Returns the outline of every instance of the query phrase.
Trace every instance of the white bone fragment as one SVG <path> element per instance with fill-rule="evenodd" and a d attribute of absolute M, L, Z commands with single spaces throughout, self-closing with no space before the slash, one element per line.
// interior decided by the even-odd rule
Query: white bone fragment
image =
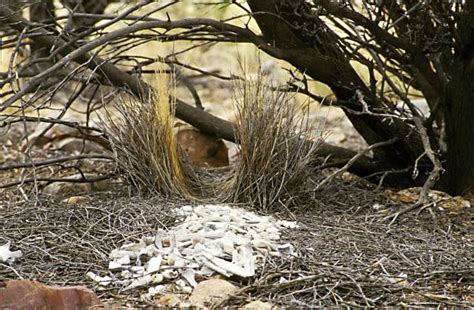
<path fill-rule="evenodd" d="M 126 278 L 127 278 L 127 279 L 132 277 L 133 276 L 132 273 L 128 270 L 123 270 L 121 273 L 121 277 Z"/>
<path fill-rule="evenodd" d="M 131 259 L 135 259 L 138 257 L 137 254 L 137 253 L 128 250 L 114 249 L 114 251 L 113 249 L 109 255 L 109 258 L 114 260 L 119 259 L 125 256 L 127 256 Z"/>
<path fill-rule="evenodd" d="M 248 228 L 246 234 L 247 237 L 252 237 L 250 238 L 255 239 L 259 237 L 259 233 L 253 229 L 252 228 Z"/>
<path fill-rule="evenodd" d="M 147 246 L 147 247 L 140 252 L 140 254 L 144 254 L 148 256 L 148 257 L 152 257 L 160 254 L 160 250 L 156 247 L 154 243 Z"/>
<path fill-rule="evenodd" d="M 146 275 L 142 277 L 140 277 L 132 281 L 124 290 L 124 291 L 139 287 L 144 286 L 151 282 L 152 282 L 152 276 L 150 275 Z"/>
<path fill-rule="evenodd" d="M 143 239 L 144 243 L 148 246 L 153 244 L 155 239 L 155 238 L 150 236 L 147 236 L 143 237 Z"/>
<path fill-rule="evenodd" d="M 232 263 L 217 257 L 215 257 L 211 259 L 212 264 L 213 263 L 220 268 L 228 272 L 229 273 L 243 277 L 250 277 L 255 275 L 255 272 L 249 268 L 244 268 Z"/>
<path fill-rule="evenodd" d="M 193 211 L 193 207 L 189 205 L 186 205 L 182 207 L 181 206 L 180 210 L 187 213 L 191 213 Z"/>
<path fill-rule="evenodd" d="M 138 275 L 143 275 L 145 272 L 145 268 L 142 266 L 132 266 L 131 268 L 130 266 L 130 271 Z"/>
<path fill-rule="evenodd" d="M 115 270 L 122 269 L 122 265 L 119 263 L 115 261 L 110 261 L 109 264 L 108 269 L 111 270 Z"/>
<path fill-rule="evenodd" d="M 175 258 L 173 256 L 169 255 L 170 256 L 165 256 L 162 261 L 163 263 L 164 264 L 168 266 L 173 266 L 175 261 Z"/>
<path fill-rule="evenodd" d="M 235 234 L 231 232 L 226 232 L 223 238 L 222 239 L 223 251 L 229 254 L 233 254 L 232 253 L 234 250 L 234 246 Z"/>
<path fill-rule="evenodd" d="M 148 293 L 141 295 L 142 298 L 147 299 L 151 298 L 158 294 L 162 293 L 164 291 L 165 287 L 164 285 L 156 285 L 158 286 L 151 287 L 148 289 Z"/>
<path fill-rule="evenodd" d="M 182 259 L 179 258 L 175 260 L 174 265 L 174 266 L 178 268 L 182 268 L 186 266 L 186 261 Z"/>
<path fill-rule="evenodd" d="M 241 228 L 234 224 L 231 224 L 229 225 L 231 230 L 235 232 L 241 233 L 242 234 L 246 234 L 247 232 L 246 230 Z"/>
<path fill-rule="evenodd" d="M 208 222 L 204 225 L 209 228 L 215 230 L 221 230 L 226 231 L 228 229 L 229 225 L 227 222 Z"/>
<path fill-rule="evenodd" d="M 290 221 L 280 220 L 275 223 L 278 227 L 288 228 L 289 229 L 294 229 L 299 228 L 299 225 L 294 221 Z"/>
<path fill-rule="evenodd" d="M 197 282 L 195 280 L 195 276 L 196 272 L 192 269 L 188 269 L 184 271 L 182 275 L 183 277 L 193 288 L 197 286 Z"/>
<path fill-rule="evenodd" d="M 233 274 L 228 273 L 225 269 L 221 268 L 213 263 L 209 261 L 205 261 L 207 262 L 204 262 L 204 265 L 210 269 L 214 270 L 214 271 L 219 273 L 227 277 L 229 277 Z"/>
<path fill-rule="evenodd" d="M 176 285 L 182 289 L 184 287 L 186 287 L 186 282 L 184 280 L 180 279 L 176 281 Z"/>
<path fill-rule="evenodd" d="M 199 234 L 203 237 L 206 238 L 214 239 L 221 238 L 224 236 L 225 232 L 225 231 L 220 229 L 220 230 L 211 231 L 202 233 Z"/>
<path fill-rule="evenodd" d="M 183 242 L 178 242 L 177 248 L 178 247 L 179 248 L 185 248 L 191 246 L 193 243 L 193 241 L 191 240 Z"/>
<path fill-rule="evenodd" d="M 277 234 L 279 233 L 279 229 L 274 226 L 270 226 L 266 228 L 266 232 L 272 234 Z"/>
<path fill-rule="evenodd" d="M 236 235 L 234 239 L 235 244 L 240 245 L 250 244 L 251 243 L 251 239 L 248 238 L 244 236 L 240 235 Z"/>
<path fill-rule="evenodd" d="M 91 279 L 96 282 L 100 285 L 102 286 L 106 286 L 110 284 L 112 280 L 112 278 L 108 276 L 101 277 L 93 272 L 89 272 L 85 275 L 87 276 Z"/>
<path fill-rule="evenodd" d="M 260 249 L 262 248 L 267 249 L 271 249 L 272 247 L 271 243 L 269 241 L 262 239 L 254 239 L 252 242 L 253 246 Z"/>
<path fill-rule="evenodd" d="M 116 260 L 117 263 L 121 265 L 129 265 L 131 263 L 130 256 L 128 255 L 126 255 Z"/>
<path fill-rule="evenodd" d="M 191 225 L 188 227 L 188 230 L 194 233 L 198 231 L 202 228 L 202 224 L 200 223 L 196 223 Z"/>
<path fill-rule="evenodd" d="M 11 243 L 9 240 L 7 243 L 1 246 L 0 247 L 0 262 L 5 262 L 10 264 L 14 262 L 17 258 L 22 258 L 23 254 L 20 250 L 16 251 L 10 251 L 10 247 Z"/>
<path fill-rule="evenodd" d="M 147 268 L 146 269 L 146 273 L 149 274 L 153 273 L 159 270 L 161 265 L 162 259 L 161 255 L 157 255 L 159 256 L 152 257 L 148 262 Z"/>
<path fill-rule="evenodd" d="M 207 266 L 203 265 L 200 270 L 197 271 L 197 275 L 198 274 L 202 276 L 209 277 L 207 276 L 212 276 L 214 274 L 214 270 L 210 268 Z"/>
<path fill-rule="evenodd" d="M 280 240 L 280 235 L 278 234 L 268 234 L 268 239 L 273 240 Z"/>
<path fill-rule="evenodd" d="M 282 252 L 287 252 L 285 251 L 292 252 L 294 249 L 293 245 L 292 245 L 288 243 L 286 243 L 286 244 L 280 245 L 277 246 L 278 250 Z"/>
<path fill-rule="evenodd" d="M 141 240 L 137 243 L 131 243 L 122 245 L 120 249 L 123 250 L 134 252 L 139 252 L 148 245 L 142 240 Z"/>
<path fill-rule="evenodd" d="M 192 288 L 188 286 L 185 286 L 181 288 L 182 292 L 187 294 L 191 294 L 193 292 L 193 288 Z M 180 306 L 185 308 L 183 309 L 187 309 L 191 308 L 189 306 L 187 307 L 182 304 Z"/>

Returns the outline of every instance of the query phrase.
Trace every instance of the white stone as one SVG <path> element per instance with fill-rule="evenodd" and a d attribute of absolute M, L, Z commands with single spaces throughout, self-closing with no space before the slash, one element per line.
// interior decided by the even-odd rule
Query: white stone
<path fill-rule="evenodd" d="M 85 275 L 87 276 L 91 279 L 96 282 L 100 285 L 102 286 L 106 286 L 110 284 L 112 280 L 112 278 L 108 276 L 101 277 L 93 272 L 89 272 Z"/>
<path fill-rule="evenodd" d="M 109 264 L 108 269 L 111 270 L 115 270 L 122 269 L 122 265 L 119 263 L 115 261 L 110 261 Z"/>
<path fill-rule="evenodd" d="M 165 288 L 165 286 L 163 285 L 156 285 L 158 286 L 151 287 L 148 289 L 148 293 L 146 294 L 141 295 L 142 298 L 148 299 L 154 296 L 163 292 Z"/>
<path fill-rule="evenodd" d="M 144 286 L 152 282 L 152 276 L 150 275 L 145 275 L 145 276 L 137 278 L 138 279 L 133 280 L 129 286 L 124 289 L 124 291 L 139 287 Z"/>
<path fill-rule="evenodd" d="M 130 266 L 130 271 L 136 274 L 137 275 L 141 275 L 145 274 L 145 268 L 142 266 L 132 266 L 131 268 Z"/>
<path fill-rule="evenodd" d="M 0 247 L 0 262 L 5 262 L 10 264 L 14 262 L 17 258 L 21 258 L 23 255 L 21 251 L 10 251 L 10 247 L 11 243 L 9 240 L 7 243 L 1 246 Z"/>
<path fill-rule="evenodd" d="M 197 286 L 197 282 L 195 280 L 195 271 L 192 269 L 187 269 L 182 275 L 186 280 L 192 287 L 196 287 Z"/>
<path fill-rule="evenodd" d="M 259 301 L 253 301 L 249 303 L 240 308 L 239 310 L 270 310 L 275 308 L 270 303 Z"/>
<path fill-rule="evenodd" d="M 149 260 L 148 265 L 146 269 L 146 273 L 149 274 L 159 271 L 160 267 L 161 267 L 162 257 L 163 256 L 160 255 L 153 257 Z"/>

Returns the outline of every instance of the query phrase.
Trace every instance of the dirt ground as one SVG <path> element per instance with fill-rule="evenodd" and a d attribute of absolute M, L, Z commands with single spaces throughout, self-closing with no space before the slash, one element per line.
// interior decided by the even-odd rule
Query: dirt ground
<path fill-rule="evenodd" d="M 474 306 L 474 249 L 472 223 L 474 213 L 472 207 L 444 207 L 437 205 L 405 214 L 392 223 L 386 216 L 408 205 L 393 200 L 394 192 L 377 188 L 345 173 L 317 192 L 312 192 L 310 199 L 296 209 L 271 212 L 274 217 L 297 220 L 302 228 L 285 231 L 283 238 L 295 246 L 299 256 L 291 259 L 269 259 L 254 278 L 245 280 L 236 278 L 227 279 L 240 288 L 237 293 L 214 307 L 243 305 L 252 300 L 268 301 L 277 307 L 300 308 L 330 306 L 378 307 L 382 306 L 433 307 L 443 306 L 464 307 Z M 0 263 L 0 280 L 24 278 L 61 286 L 82 285 L 92 288 L 103 301 L 110 305 L 131 306 L 159 306 L 158 302 L 140 300 L 139 296 L 147 289 L 138 289 L 122 293 L 113 287 L 103 289 L 84 275 L 90 271 L 100 274 L 108 274 L 108 253 L 128 241 L 137 241 L 144 235 L 151 235 L 159 228 L 170 227 L 175 221 L 171 209 L 189 202 L 162 197 L 143 198 L 135 195 L 119 176 L 114 178 L 105 191 L 78 193 L 71 191 L 53 197 L 36 193 L 34 183 L 9 187 L 0 191 L 0 245 L 10 240 L 15 250 L 21 250 L 25 255 L 10 265 Z M 2 184 L 17 180 L 20 169 L 8 172 L 2 171 Z M 74 195 L 82 195 L 82 203 L 74 204 L 63 200 Z M 110 169 L 111 163 L 100 166 L 91 164 L 88 169 L 93 171 Z M 315 173 L 313 182 L 319 182 L 329 171 Z M 10 143 L 10 151 L 20 145 Z M 4 152 L 4 157 L 9 158 L 8 152 Z"/>

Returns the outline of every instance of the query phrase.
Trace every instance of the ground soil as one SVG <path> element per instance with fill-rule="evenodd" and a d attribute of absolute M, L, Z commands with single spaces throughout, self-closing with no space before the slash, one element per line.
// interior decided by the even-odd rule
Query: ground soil
<path fill-rule="evenodd" d="M 292 308 L 345 305 L 350 306 L 453 306 L 466 307 L 474 305 L 474 268 L 473 257 L 474 249 L 472 229 L 473 208 L 442 209 L 435 206 L 405 214 L 391 224 L 389 215 L 406 206 L 388 198 L 387 192 L 352 176 L 344 175 L 335 179 L 321 190 L 311 192 L 307 200 L 291 210 L 276 207 L 273 211 L 263 212 L 281 218 L 297 220 L 301 225 L 300 229 L 285 230 L 283 238 L 295 245 L 299 257 L 288 259 L 269 259 L 254 279 L 245 280 L 234 278 L 228 280 L 242 288 L 238 293 L 217 306 L 229 306 L 242 305 L 252 300 L 268 301 L 275 305 Z M 0 279 L 34 279 L 47 284 L 61 285 L 84 285 L 95 290 L 102 300 L 112 305 L 159 306 L 157 302 L 140 300 L 139 296 L 146 290 L 139 289 L 127 292 L 120 292 L 112 287 L 103 290 L 84 275 L 90 271 L 100 274 L 107 274 L 108 252 L 128 241 L 136 241 L 144 235 L 152 235 L 156 229 L 169 227 L 175 220 L 170 209 L 189 202 L 162 197 L 143 198 L 133 193 L 122 179 L 116 178 L 114 187 L 102 192 L 68 193 L 52 197 L 36 192 L 34 182 L 2 189 L 0 195 L 0 244 L 10 240 L 15 250 L 21 250 L 25 256 L 10 265 L 0 263 Z M 91 198 L 81 204 L 67 204 L 63 199 L 73 195 Z M 2 184 L 19 179 L 16 171 L 2 173 Z M 313 183 L 317 182 L 330 172 L 315 172 Z"/>

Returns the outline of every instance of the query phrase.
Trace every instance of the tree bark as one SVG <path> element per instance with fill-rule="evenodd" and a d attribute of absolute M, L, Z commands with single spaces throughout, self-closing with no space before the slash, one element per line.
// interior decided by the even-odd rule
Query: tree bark
<path fill-rule="evenodd" d="M 445 120 L 446 126 L 447 158 L 446 172 L 441 183 L 441 188 L 452 194 L 474 194 L 474 84 L 474 0 L 468 0 L 465 5 L 458 27 L 459 39 L 459 44 L 457 50 L 457 57 L 453 66 L 453 70 L 451 74 L 451 79 L 445 92 L 444 105 Z"/>

